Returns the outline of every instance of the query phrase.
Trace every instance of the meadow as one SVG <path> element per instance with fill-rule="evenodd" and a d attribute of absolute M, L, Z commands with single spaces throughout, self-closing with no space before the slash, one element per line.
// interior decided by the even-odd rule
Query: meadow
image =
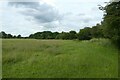
<path fill-rule="evenodd" d="M 2 42 L 2 74 L 3 78 L 117 78 L 118 76 L 118 53 L 117 49 L 113 46 L 109 40 L 103 39 L 93 39 L 89 41 L 68 40 L 45 40 L 25 39 L 3 39 Z"/>

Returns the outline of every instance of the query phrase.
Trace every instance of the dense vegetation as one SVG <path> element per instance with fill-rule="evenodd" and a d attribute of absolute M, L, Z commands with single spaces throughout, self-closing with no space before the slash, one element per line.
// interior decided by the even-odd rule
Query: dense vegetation
<path fill-rule="evenodd" d="M 32 34 L 28 37 L 22 37 L 21 35 L 15 36 L 14 34 L 14 36 L 10 34 L 8 34 L 2 31 L 0 34 L 1 36 L 0 37 L 2 38 L 6 38 L 4 39 L 9 38 L 9 39 L 14 38 L 23 38 L 38 39 L 56 39 L 71 40 L 75 39 L 84 40 L 89 40 L 93 38 L 100 38 L 104 37 L 101 26 L 99 25 L 101 24 L 96 24 L 98 25 L 91 27 L 93 28 L 85 27 L 85 28 L 80 30 L 78 34 L 76 31 L 64 32 L 58 33 L 60 32 L 55 32 L 47 31 L 39 32 Z"/>
<path fill-rule="evenodd" d="M 2 58 L 3 56 L 2 65 L 2 70 L 3 78 L 117 78 L 118 76 L 118 55 L 117 49 L 113 46 L 109 40 L 103 39 L 93 39 L 89 41 L 81 41 L 75 40 L 77 41 L 69 40 L 48 40 L 28 39 L 3 39 L 3 45 L 2 49 L 3 51 Z"/>
<path fill-rule="evenodd" d="M 104 12 L 105 10 L 104 19 L 104 20 L 102 24 L 104 32 L 104 35 L 112 40 L 113 43 L 117 44 L 118 47 L 120 47 L 119 43 L 120 45 L 120 1 L 118 2 L 112 2 L 107 5 L 107 6 L 102 9 Z M 115 1 L 117 0 L 113 0 Z"/>
<path fill-rule="evenodd" d="M 8 34 L 3 31 L 1 32 L 0 33 L 0 38 L 6 39 L 7 38 L 11 39 L 12 38 L 22 38 L 21 35 L 16 36 L 16 35 L 13 36 L 12 34 Z"/>

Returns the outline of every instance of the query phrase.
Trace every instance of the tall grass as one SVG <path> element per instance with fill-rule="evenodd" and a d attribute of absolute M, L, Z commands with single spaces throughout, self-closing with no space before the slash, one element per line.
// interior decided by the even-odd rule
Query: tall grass
<path fill-rule="evenodd" d="M 82 41 L 59 40 L 3 40 L 2 48 L 3 50 L 3 75 L 4 78 L 50 78 L 113 78 L 118 77 L 118 56 L 117 49 L 108 41 L 110 40 L 101 39 L 100 40 Z"/>

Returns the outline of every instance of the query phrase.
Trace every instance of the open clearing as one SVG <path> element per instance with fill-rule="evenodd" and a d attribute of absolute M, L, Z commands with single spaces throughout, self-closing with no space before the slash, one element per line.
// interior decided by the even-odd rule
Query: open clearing
<path fill-rule="evenodd" d="M 118 76 L 118 54 L 117 50 L 109 41 L 104 39 L 87 41 L 81 41 L 73 40 L 75 41 L 69 40 L 38 40 L 30 39 L 32 40 L 26 39 L 3 39 L 2 46 L 2 62 L 3 68 L 2 73 L 3 71 L 3 78 L 49 78 L 117 78 Z"/>

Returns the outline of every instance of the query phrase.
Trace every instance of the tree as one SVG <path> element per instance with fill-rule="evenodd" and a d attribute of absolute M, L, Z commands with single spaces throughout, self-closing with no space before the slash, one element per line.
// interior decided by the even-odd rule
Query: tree
<path fill-rule="evenodd" d="M 42 32 L 38 32 L 34 34 L 31 34 L 30 36 L 31 38 L 40 39 L 44 38 L 42 36 Z"/>
<path fill-rule="evenodd" d="M 91 30 L 91 34 L 92 38 L 103 38 L 104 36 L 102 26 L 100 24 L 96 24 L 98 25 L 92 27 Z"/>
<path fill-rule="evenodd" d="M 1 37 L 3 38 L 7 38 L 7 34 L 3 31 L 1 33 Z"/>
<path fill-rule="evenodd" d="M 51 31 L 44 31 L 42 34 L 43 39 L 52 39 L 53 38 L 52 33 Z"/>
<path fill-rule="evenodd" d="M 59 33 L 57 32 L 45 31 L 41 32 L 38 32 L 34 34 L 29 35 L 29 38 L 42 39 L 55 39 L 56 37 Z"/>
<path fill-rule="evenodd" d="M 78 34 L 78 39 L 81 40 L 90 40 L 92 38 L 91 35 L 91 29 L 92 28 L 86 27 L 85 28 L 80 30 Z"/>
<path fill-rule="evenodd" d="M 69 39 L 72 39 L 70 40 L 75 39 L 77 38 L 77 35 L 76 31 L 70 31 L 69 34 Z"/>
<path fill-rule="evenodd" d="M 53 36 L 53 39 L 57 39 L 57 35 L 59 35 L 59 33 L 58 32 L 54 32 L 52 36 Z"/>
<path fill-rule="evenodd" d="M 56 39 L 61 39 L 65 40 L 69 39 L 69 33 L 65 32 L 63 32 L 56 36 Z"/>
<path fill-rule="evenodd" d="M 14 37 L 10 34 L 7 34 L 7 38 L 12 38 Z"/>
<path fill-rule="evenodd" d="M 29 37 L 30 38 L 34 38 L 34 34 L 30 34 Z"/>
<path fill-rule="evenodd" d="M 21 35 L 18 35 L 17 38 L 22 38 Z"/>
<path fill-rule="evenodd" d="M 13 38 L 16 38 L 16 35 L 14 35 Z"/>
<path fill-rule="evenodd" d="M 120 1 L 118 2 L 112 2 L 108 4 L 108 5 L 104 7 L 105 14 L 104 15 L 103 27 L 105 36 L 111 39 L 113 43 L 114 43 L 119 47 L 120 47 L 119 43 L 120 45 Z"/>

